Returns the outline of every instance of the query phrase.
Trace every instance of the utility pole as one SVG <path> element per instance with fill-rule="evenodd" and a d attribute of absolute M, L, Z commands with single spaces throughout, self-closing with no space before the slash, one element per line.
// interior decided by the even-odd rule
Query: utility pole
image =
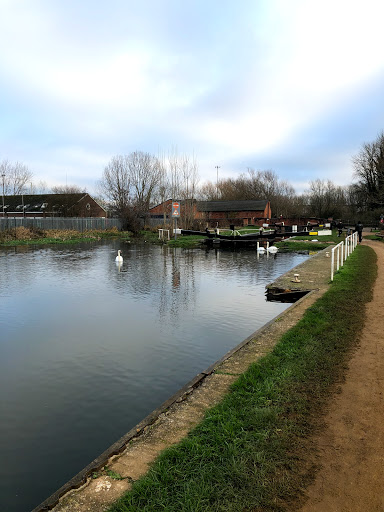
<path fill-rule="evenodd" d="M 5 213 L 5 208 L 4 191 L 4 185 L 5 175 L 3 172 L 2 177 L 2 203 L 3 217 L 4 219 Z"/>
<path fill-rule="evenodd" d="M 219 168 L 221 167 L 216 165 L 215 167 L 217 174 L 217 181 L 216 186 L 217 196 L 217 200 L 219 196 L 218 191 L 218 172 Z"/>

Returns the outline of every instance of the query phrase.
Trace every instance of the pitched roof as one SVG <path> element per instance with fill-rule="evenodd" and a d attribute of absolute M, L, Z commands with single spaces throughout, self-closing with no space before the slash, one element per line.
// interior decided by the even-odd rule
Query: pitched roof
<path fill-rule="evenodd" d="M 239 200 L 235 201 L 197 201 L 197 210 L 202 211 L 208 212 L 239 211 L 264 211 L 268 203 L 268 200 Z"/>
<path fill-rule="evenodd" d="M 23 212 L 23 208 L 25 212 L 38 212 L 58 210 L 63 208 L 67 209 L 72 207 L 81 200 L 81 199 L 89 194 L 85 192 L 80 193 L 64 194 L 29 194 L 8 196 L 4 196 L 5 212 Z"/>

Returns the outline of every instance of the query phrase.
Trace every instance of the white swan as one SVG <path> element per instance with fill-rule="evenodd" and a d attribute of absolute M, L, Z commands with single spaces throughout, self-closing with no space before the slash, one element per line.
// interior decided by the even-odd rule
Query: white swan
<path fill-rule="evenodd" d="M 271 247 L 267 247 L 269 248 L 267 249 L 269 253 L 276 253 L 278 252 L 278 248 L 275 246 L 269 246 Z"/>
<path fill-rule="evenodd" d="M 265 248 L 264 247 L 260 247 L 259 242 L 257 242 L 257 252 L 262 253 L 266 252 L 265 251 Z"/>
<path fill-rule="evenodd" d="M 118 254 L 115 259 L 116 262 L 121 263 L 123 262 L 123 257 L 121 255 L 121 250 L 118 250 Z"/>

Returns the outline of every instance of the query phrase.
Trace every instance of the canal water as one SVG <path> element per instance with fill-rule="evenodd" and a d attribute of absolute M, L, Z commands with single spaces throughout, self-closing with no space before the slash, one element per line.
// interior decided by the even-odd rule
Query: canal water
<path fill-rule="evenodd" d="M 249 335 L 285 309 L 289 305 L 265 301 L 265 285 L 309 257 L 303 254 L 257 255 L 255 251 L 189 250 L 142 244 L 124 244 L 120 242 L 42 247 L 21 247 L 0 249 L 0 510 L 8 512 L 28 512 L 39 504 L 198 373 L 206 368 Z M 124 260 L 120 267 L 115 262 L 117 249 L 122 249 Z"/>

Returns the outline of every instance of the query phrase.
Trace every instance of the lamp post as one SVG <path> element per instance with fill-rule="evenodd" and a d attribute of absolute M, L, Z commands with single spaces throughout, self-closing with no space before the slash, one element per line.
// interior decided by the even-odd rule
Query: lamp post
<path fill-rule="evenodd" d="M 4 219 L 5 214 L 5 210 L 4 193 L 4 185 L 5 175 L 3 172 L 2 177 L 2 203 L 3 217 Z"/>
<path fill-rule="evenodd" d="M 217 181 L 216 185 L 217 195 L 217 199 L 218 197 L 218 171 L 220 167 L 221 166 L 217 166 L 216 164 L 215 168 L 217 173 Z"/>

